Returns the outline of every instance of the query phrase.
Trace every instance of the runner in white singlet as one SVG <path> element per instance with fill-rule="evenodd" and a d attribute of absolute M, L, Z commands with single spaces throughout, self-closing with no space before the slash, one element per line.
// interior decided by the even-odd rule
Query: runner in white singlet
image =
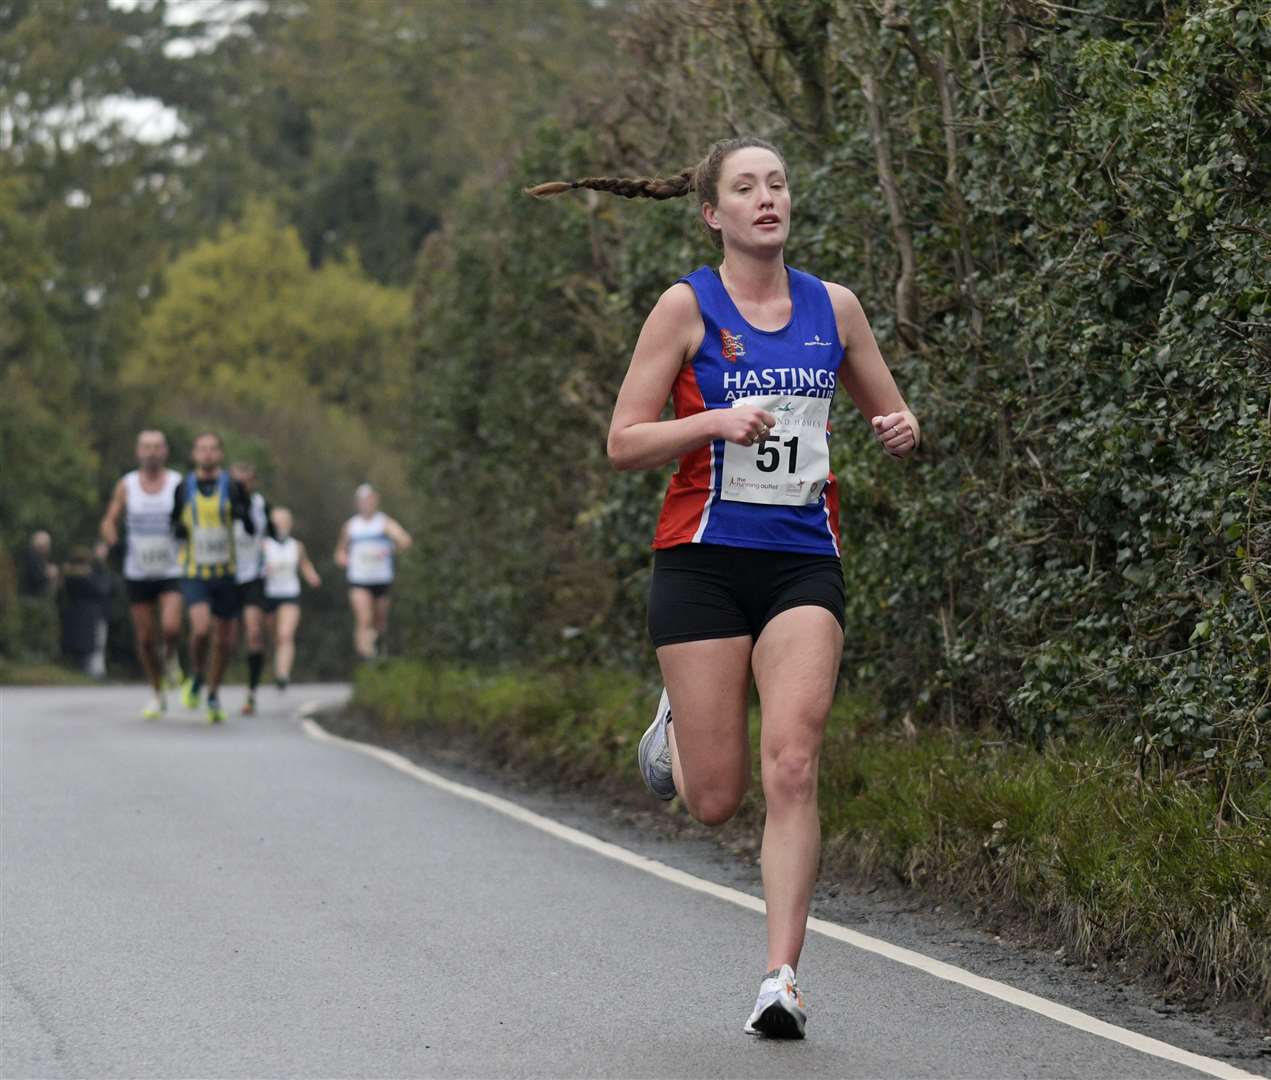
<path fill-rule="evenodd" d="M 264 611 L 274 646 L 275 681 L 279 690 L 285 690 L 289 682 L 295 654 L 295 638 L 300 620 L 301 576 L 312 589 L 320 587 L 321 579 L 308 555 L 304 544 L 291 534 L 293 522 L 291 511 L 278 506 L 272 513 L 275 536 L 264 539 Z"/>
<path fill-rule="evenodd" d="M 395 574 L 395 557 L 409 548 L 412 539 L 399 523 L 378 509 L 379 495 L 370 484 L 362 484 L 355 493 L 358 513 L 348 520 L 342 528 L 335 552 L 335 562 L 347 571 L 350 603 L 355 619 L 354 642 L 356 653 L 361 659 L 372 659 L 382 654 L 382 639 L 386 632 L 390 603 L 389 593 Z"/>
<path fill-rule="evenodd" d="M 178 656 L 182 608 L 178 546 L 171 529 L 170 518 L 176 488 L 181 484 L 181 474 L 166 467 L 169 446 L 162 431 L 148 429 L 139 433 L 136 445 L 138 468 L 125 474 L 117 483 L 99 529 L 102 539 L 112 547 L 119 543 L 121 519 L 124 527 L 124 576 L 128 593 L 137 654 L 154 694 L 142 711 L 144 717 L 155 720 L 166 710 L 165 673 L 169 687 L 178 688 L 182 679 Z"/>

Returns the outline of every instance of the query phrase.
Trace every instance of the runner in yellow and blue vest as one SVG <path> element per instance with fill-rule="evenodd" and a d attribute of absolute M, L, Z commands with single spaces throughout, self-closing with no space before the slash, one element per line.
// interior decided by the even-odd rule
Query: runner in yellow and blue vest
<path fill-rule="evenodd" d="M 218 434 L 207 432 L 196 437 L 191 455 L 194 468 L 176 489 L 172 513 L 173 531 L 182 542 L 180 557 L 183 593 L 190 624 L 190 654 L 192 674 L 183 687 L 183 701 L 187 708 L 197 709 L 204 684 L 206 688 L 208 717 L 210 723 L 223 723 L 226 714 L 219 701 L 219 685 L 235 645 L 240 602 L 235 577 L 236 570 L 234 523 L 239 520 L 250 536 L 256 532 L 245 490 L 221 468 L 224 455 L 223 444 Z M 213 643 L 210 666 L 207 662 L 209 642 Z"/>

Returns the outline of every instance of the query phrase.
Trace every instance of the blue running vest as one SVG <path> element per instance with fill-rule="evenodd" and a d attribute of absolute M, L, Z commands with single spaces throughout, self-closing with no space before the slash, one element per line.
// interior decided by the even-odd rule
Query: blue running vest
<path fill-rule="evenodd" d="M 776 331 L 759 330 L 745 321 L 713 269 L 705 265 L 680 280 L 693 287 L 706 331 L 697 355 L 681 371 L 671 389 L 677 419 L 749 399 L 779 416 L 773 437 L 747 449 L 717 440 L 682 457 L 669 483 L 653 544 L 654 549 L 697 543 L 835 556 L 839 554 L 838 493 L 835 479 L 828 466 L 829 410 L 843 353 L 831 300 L 822 280 L 787 266 L 793 313 L 786 326 Z M 817 494 L 802 504 L 766 504 L 762 499 L 801 499 Z M 783 411 L 803 425 L 799 429 L 781 427 Z M 801 402 L 799 398 L 818 398 L 824 402 Z"/>

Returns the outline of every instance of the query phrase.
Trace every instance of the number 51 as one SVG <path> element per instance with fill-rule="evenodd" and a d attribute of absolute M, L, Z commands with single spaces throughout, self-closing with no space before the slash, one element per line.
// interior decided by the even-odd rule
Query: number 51
<path fill-rule="evenodd" d="M 798 436 L 793 436 L 782 443 L 766 438 L 760 440 L 758 444 L 756 466 L 759 471 L 769 473 L 777 471 L 781 463 L 780 445 L 790 449 L 788 471 L 791 475 L 795 474 L 797 466 Z"/>

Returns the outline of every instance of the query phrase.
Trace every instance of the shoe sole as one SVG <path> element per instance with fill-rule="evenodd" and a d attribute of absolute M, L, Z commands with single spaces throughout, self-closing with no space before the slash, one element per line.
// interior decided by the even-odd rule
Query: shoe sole
<path fill-rule="evenodd" d="M 644 764 L 647 759 L 646 748 L 654 736 L 657 726 L 656 721 L 643 735 L 638 748 L 638 759 L 641 775 L 649 791 L 657 798 L 663 801 L 669 801 L 675 797 L 676 793 L 672 783 L 670 792 L 662 792 L 653 787 L 648 778 Z"/>
<path fill-rule="evenodd" d="M 803 1039 L 805 1035 L 804 1028 L 796 1016 L 777 1002 L 767 1007 L 753 1023 L 754 1034 L 769 1038 L 786 1039 Z"/>

